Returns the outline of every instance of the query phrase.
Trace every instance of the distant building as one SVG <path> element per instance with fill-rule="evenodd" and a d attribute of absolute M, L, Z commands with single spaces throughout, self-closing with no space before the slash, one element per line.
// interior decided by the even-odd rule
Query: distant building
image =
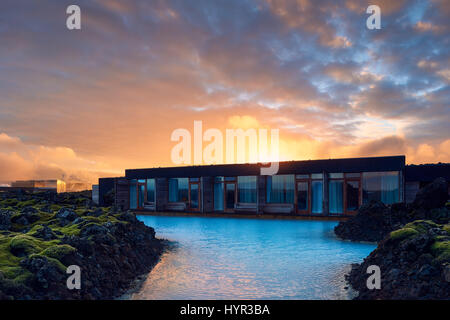
<path fill-rule="evenodd" d="M 66 184 L 66 192 L 76 192 L 88 190 L 91 190 L 92 186 L 90 183 L 85 182 L 81 182 L 67 181 Z"/>
<path fill-rule="evenodd" d="M 66 183 L 63 181 L 55 179 L 56 180 L 19 180 L 11 183 L 11 188 L 16 189 L 20 188 L 34 190 L 32 191 L 43 190 L 52 190 L 57 192 L 58 193 L 66 192 Z"/>
<path fill-rule="evenodd" d="M 416 195 L 420 188 L 425 186 L 437 178 L 441 177 L 446 179 L 449 184 L 449 189 L 448 191 L 450 195 L 450 163 L 438 163 L 436 164 L 408 165 L 405 168 L 405 201 L 408 203 L 414 201 Z"/>

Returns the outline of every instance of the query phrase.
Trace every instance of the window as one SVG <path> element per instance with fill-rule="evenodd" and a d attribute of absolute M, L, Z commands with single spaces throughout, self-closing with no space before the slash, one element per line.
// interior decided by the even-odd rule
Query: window
<path fill-rule="evenodd" d="M 297 182 L 297 209 L 300 211 L 307 211 L 309 206 L 309 192 L 308 187 L 309 185 L 307 181 L 301 181 Z"/>
<path fill-rule="evenodd" d="M 138 183 L 138 207 L 141 208 L 143 207 L 145 199 L 145 183 Z"/>
<path fill-rule="evenodd" d="M 332 214 L 339 214 L 343 213 L 344 209 L 343 200 L 343 187 L 344 183 L 343 180 L 330 180 L 329 183 L 329 213 Z"/>
<path fill-rule="evenodd" d="M 136 181 L 135 179 L 130 181 L 130 209 L 136 209 L 137 207 L 137 179 Z"/>
<path fill-rule="evenodd" d="M 275 175 L 267 177 L 267 203 L 294 203 L 295 183 L 295 179 L 294 175 Z"/>
<path fill-rule="evenodd" d="M 361 173 L 360 175 L 360 173 L 347 173 L 345 174 L 346 178 L 360 178 Z"/>
<path fill-rule="evenodd" d="M 169 179 L 169 202 L 188 202 L 188 197 L 189 193 L 188 188 L 188 178 L 173 178 Z"/>
<path fill-rule="evenodd" d="M 215 177 L 214 182 L 214 210 L 217 211 L 223 211 L 224 209 L 224 181 L 223 177 Z"/>
<path fill-rule="evenodd" d="M 344 176 L 344 174 L 343 173 L 330 173 L 329 176 L 330 179 L 340 179 L 338 178 L 342 179 Z"/>
<path fill-rule="evenodd" d="M 315 174 L 311 174 L 311 179 L 323 179 L 323 174 L 321 173 L 317 173 Z"/>
<path fill-rule="evenodd" d="M 147 179 L 147 202 L 155 202 L 155 179 Z"/>
<path fill-rule="evenodd" d="M 296 174 L 296 179 L 309 179 L 309 174 L 298 174 L 297 176 Z"/>
<path fill-rule="evenodd" d="M 243 203 L 256 203 L 257 194 L 256 187 L 256 176 L 239 176 L 238 179 L 238 185 L 237 183 L 238 191 L 238 202 Z"/>
<path fill-rule="evenodd" d="M 366 203 L 370 202 L 372 200 L 377 200 L 381 201 L 386 204 L 390 204 L 394 203 L 399 202 L 399 171 L 393 171 L 391 172 L 363 172 L 363 202 Z"/>
<path fill-rule="evenodd" d="M 311 188 L 312 208 L 311 212 L 316 214 L 324 212 L 323 211 L 323 181 L 319 180 L 313 180 L 311 183 Z"/>
<path fill-rule="evenodd" d="M 359 190 L 360 182 L 355 180 L 350 180 L 346 182 L 346 202 L 347 200 L 346 207 L 347 205 L 346 210 L 349 211 L 355 211 L 358 209 L 359 205 Z"/>

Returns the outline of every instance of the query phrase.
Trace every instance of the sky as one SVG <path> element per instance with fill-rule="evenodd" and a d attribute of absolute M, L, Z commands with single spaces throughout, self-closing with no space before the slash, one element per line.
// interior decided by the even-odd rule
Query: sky
<path fill-rule="evenodd" d="M 185 128 L 193 133 L 194 120 L 202 121 L 204 129 L 255 128 L 278 129 L 280 137 L 280 160 L 294 160 L 396 155 L 406 155 L 406 163 L 450 162 L 450 1 L 438 0 L 377 0 L 373 1 L 353 0 L 194 0 L 69 0 L 1 0 L 0 5 L 0 182 L 22 179 L 49 178 L 95 182 L 98 176 L 122 176 L 126 168 L 173 166 L 171 151 L 175 144 L 170 138 L 174 129 Z M 381 8 L 381 30 L 369 30 L 366 26 L 367 8 L 372 3 Z M 81 8 L 81 30 L 68 30 L 66 8 L 73 3 Z"/>

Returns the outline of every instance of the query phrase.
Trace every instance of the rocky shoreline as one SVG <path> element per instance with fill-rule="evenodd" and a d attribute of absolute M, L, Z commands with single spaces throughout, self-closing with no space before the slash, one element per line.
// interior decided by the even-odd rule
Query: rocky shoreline
<path fill-rule="evenodd" d="M 0 299 L 116 299 L 126 292 L 138 277 L 149 272 L 158 261 L 166 246 L 165 242 L 156 238 L 154 229 L 143 224 L 131 212 L 119 212 L 112 209 L 95 207 L 86 193 L 75 193 L 57 194 L 49 192 L 36 193 L 18 192 L 1 192 L 0 197 Z M 81 288 L 69 290 L 66 283 L 69 276 L 66 272 L 67 267 L 73 265 L 79 266 L 81 271 Z"/>
<path fill-rule="evenodd" d="M 380 202 L 372 202 L 361 207 L 357 215 L 335 227 L 335 232 L 338 237 L 353 241 L 367 241 L 378 242 L 378 247 L 360 264 L 353 265 L 351 271 L 346 277 L 348 282 L 358 293 L 357 299 L 450 299 L 450 208 L 447 202 L 448 195 L 446 180 L 440 178 L 419 191 L 414 202 L 410 204 L 397 204 L 386 206 Z M 369 266 L 379 266 L 381 275 L 381 289 L 369 289 L 366 282 L 370 275 L 366 272 Z"/>

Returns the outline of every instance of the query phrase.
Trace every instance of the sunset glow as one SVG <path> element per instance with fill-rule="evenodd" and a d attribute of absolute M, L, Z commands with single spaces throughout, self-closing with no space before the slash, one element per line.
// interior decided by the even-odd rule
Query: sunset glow
<path fill-rule="evenodd" d="M 27 1 L 2 1 L 0 5 L 0 139 L 0 183 L 18 179 L 51 178 L 93 182 L 100 176 L 119 176 L 128 168 L 172 166 L 171 151 L 175 143 L 170 140 L 171 133 L 178 127 L 193 131 L 194 120 L 201 120 L 205 129 L 216 128 L 225 134 L 226 129 L 280 129 L 280 160 L 293 160 L 394 155 L 405 154 L 407 163 L 450 162 L 449 15 L 449 1 L 378 1 L 382 12 L 382 30 L 368 30 L 365 25 L 367 1 L 324 1 L 315 6 L 309 1 L 227 1 L 227 5 L 209 1 L 120 1 L 116 0 L 76 1 L 82 9 L 82 30 L 70 31 L 65 28 L 65 9 L 69 2 L 45 0 L 31 3 Z"/>

